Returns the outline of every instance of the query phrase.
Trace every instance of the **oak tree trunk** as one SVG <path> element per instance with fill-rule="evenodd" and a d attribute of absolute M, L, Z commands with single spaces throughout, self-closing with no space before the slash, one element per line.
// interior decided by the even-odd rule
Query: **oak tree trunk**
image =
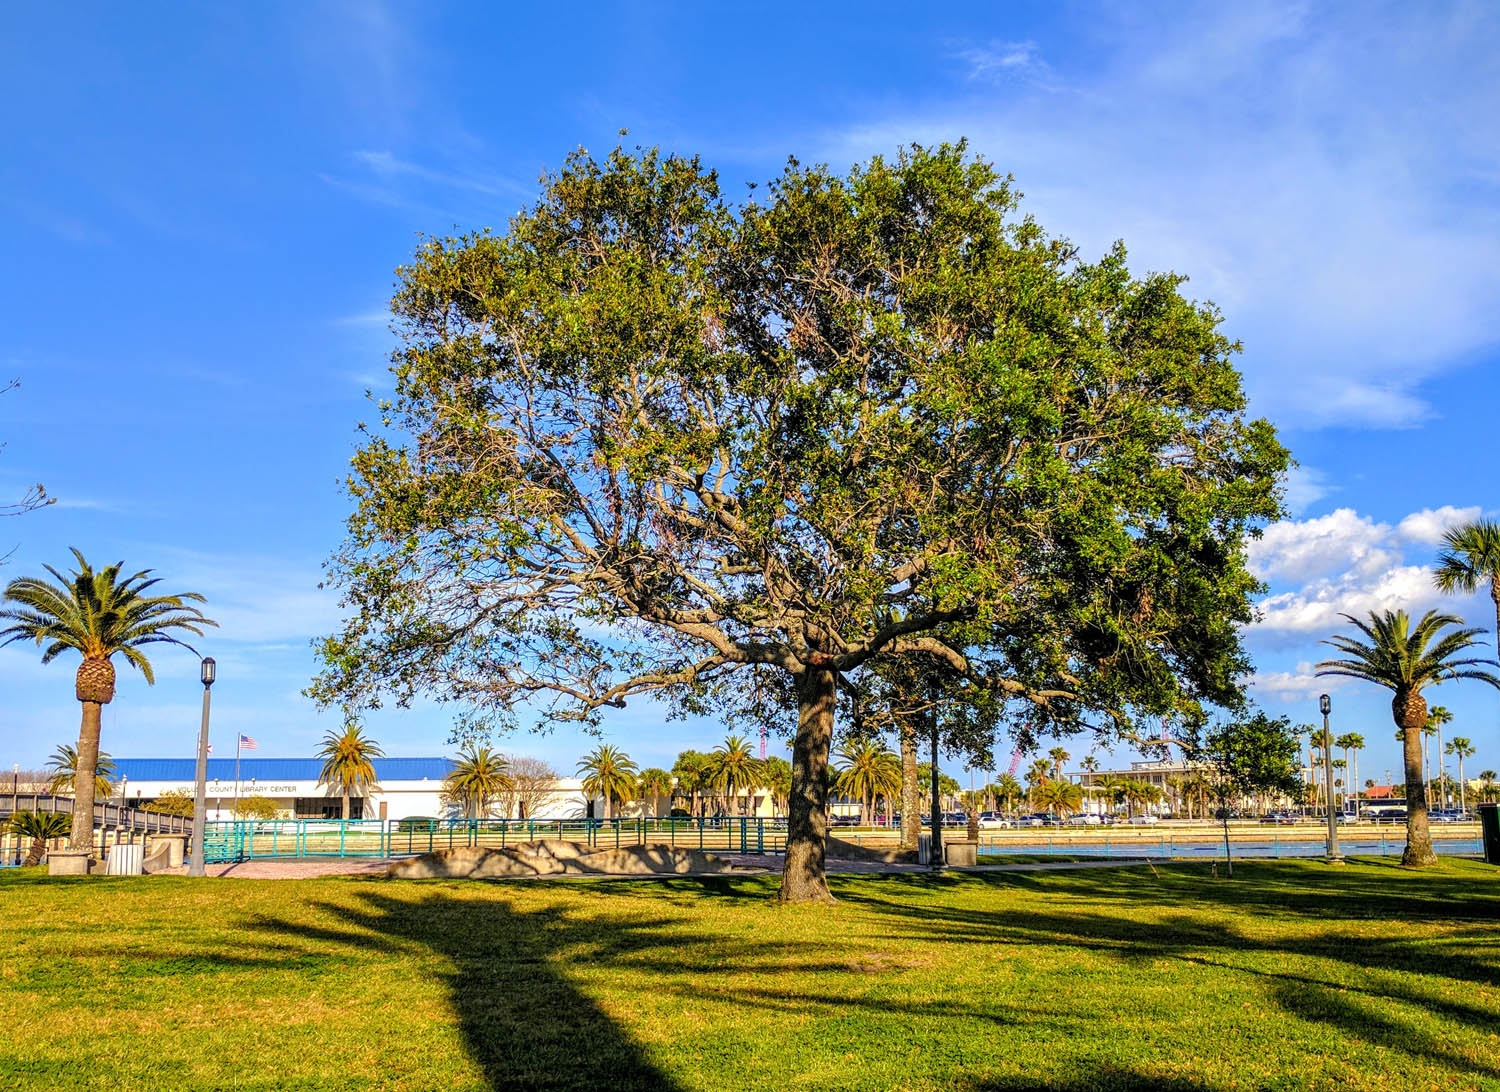
<path fill-rule="evenodd" d="M 920 815 L 921 801 L 918 773 L 917 733 L 915 724 L 910 718 L 902 719 L 899 733 L 901 764 L 901 816 L 899 848 L 903 851 L 913 852 L 917 851 L 920 831 Z"/>
<path fill-rule="evenodd" d="M 793 748 L 791 796 L 789 802 L 788 831 L 783 879 L 780 894 L 781 902 L 834 902 L 826 883 L 825 863 L 828 831 L 827 808 L 827 771 L 833 727 L 836 679 L 832 670 L 811 668 L 795 678 L 798 703 L 798 726 Z"/>
<path fill-rule="evenodd" d="M 1402 739 L 1407 815 L 1407 843 L 1400 862 L 1407 867 L 1424 867 L 1436 864 L 1436 856 L 1433 850 L 1428 821 L 1426 794 L 1423 773 L 1423 731 L 1427 716 L 1427 704 L 1420 691 L 1406 691 L 1398 690 L 1392 700 L 1393 715 L 1402 732 Z"/>
<path fill-rule="evenodd" d="M 96 786 L 96 771 L 100 745 L 102 705 L 99 701 L 83 701 L 81 724 L 76 756 L 77 760 L 74 778 L 74 800 L 70 841 L 70 849 L 92 852 L 94 836 L 94 809 Z"/>

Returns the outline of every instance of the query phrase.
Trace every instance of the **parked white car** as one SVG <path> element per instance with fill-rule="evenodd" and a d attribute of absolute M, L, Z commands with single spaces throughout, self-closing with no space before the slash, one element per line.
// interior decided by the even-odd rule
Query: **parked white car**
<path fill-rule="evenodd" d="M 1081 813 L 1069 817 L 1069 826 L 1082 827 L 1096 826 L 1100 825 L 1101 821 L 1098 815 L 1090 813 Z"/>
<path fill-rule="evenodd" d="M 1157 825 L 1160 821 L 1157 815 L 1151 814 L 1142 814 L 1131 817 L 1129 821 L 1130 825 L 1148 826 L 1153 825 Z"/>

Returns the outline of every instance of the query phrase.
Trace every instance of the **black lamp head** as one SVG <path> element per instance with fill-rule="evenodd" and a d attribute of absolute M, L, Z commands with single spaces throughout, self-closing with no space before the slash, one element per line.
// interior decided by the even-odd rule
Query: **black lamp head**
<path fill-rule="evenodd" d="M 1322 715 L 1327 716 L 1331 711 L 1331 701 L 1329 695 L 1325 693 L 1319 696 L 1319 707 Z"/>
<path fill-rule="evenodd" d="M 200 675 L 202 683 L 205 687 L 209 687 L 214 683 L 216 676 L 216 661 L 211 657 L 204 657 L 201 662 L 200 669 Z"/>

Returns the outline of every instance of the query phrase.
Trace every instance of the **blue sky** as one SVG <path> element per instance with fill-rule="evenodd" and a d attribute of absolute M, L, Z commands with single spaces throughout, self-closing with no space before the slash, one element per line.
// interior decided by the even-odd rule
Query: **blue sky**
<path fill-rule="evenodd" d="M 0 524 L 0 548 L 16 547 L 4 578 L 65 561 L 73 544 L 95 560 L 157 568 L 169 587 L 203 590 L 223 627 L 204 645 L 223 665 L 215 696 L 216 754 L 245 730 L 271 755 L 306 755 L 329 726 L 299 694 L 314 667 L 309 640 L 334 625 L 337 605 L 315 586 L 346 509 L 338 486 L 370 388 L 385 386 L 386 296 L 419 234 L 502 225 L 572 147 L 606 150 L 625 127 L 632 141 L 703 155 L 736 194 L 793 155 L 841 167 L 902 144 L 968 137 L 976 150 L 1015 175 L 1029 211 L 1092 255 L 1123 237 L 1139 270 L 1174 269 L 1225 310 L 1256 410 L 1276 421 L 1301 465 L 1290 486 L 1294 514 L 1253 551 L 1272 590 L 1249 637 L 1264 705 L 1309 720 L 1322 682 L 1307 676 L 1341 610 L 1439 605 L 1424 571 L 1446 522 L 1499 508 L 1493 431 L 1500 380 L 1500 10 L 1489 4 L 991 5 L 575 5 L 528 12 L 495 4 L 32 5 L 11 11 L 0 47 L 0 218 L 11 258 L 0 267 L 0 376 L 23 384 L 0 400 L 0 498 L 41 479 L 60 500 L 52 509 Z M 0 761 L 33 765 L 77 732 L 69 663 L 41 667 L 30 647 L 0 649 Z M 105 748 L 123 756 L 188 754 L 197 725 L 196 661 L 163 651 L 154 689 L 127 671 L 105 719 Z M 645 765 L 719 738 L 717 725 L 670 725 L 644 704 L 619 713 L 607 730 Z M 1366 734 L 1362 774 L 1380 779 L 1398 760 L 1384 696 L 1364 687 L 1334 688 L 1337 728 Z M 1480 749 L 1469 770 L 1500 766 L 1500 696 L 1467 684 L 1435 692 Z M 451 722 L 442 710 L 379 716 L 371 728 L 391 754 L 441 753 Z M 590 742 L 566 730 L 505 744 L 569 768 Z M 1441 600 L 1492 630 L 1486 602 Z"/>

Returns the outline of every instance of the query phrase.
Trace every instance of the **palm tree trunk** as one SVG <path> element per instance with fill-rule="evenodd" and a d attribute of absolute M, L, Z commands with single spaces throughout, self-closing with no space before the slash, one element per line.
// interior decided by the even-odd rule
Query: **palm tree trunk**
<path fill-rule="evenodd" d="M 342 794 L 342 820 L 347 821 L 350 817 L 350 795 L 346 789 Z"/>
<path fill-rule="evenodd" d="M 827 807 L 827 773 L 836 698 L 836 675 L 827 668 L 812 668 L 795 677 L 798 702 L 798 727 L 793 746 L 792 783 L 783 879 L 779 896 L 783 902 L 834 902 L 826 882 L 825 864 L 828 832 Z"/>
<path fill-rule="evenodd" d="M 24 863 L 25 867 L 33 867 L 39 865 L 47 848 L 45 839 L 39 837 L 34 839 Z"/>
<path fill-rule="evenodd" d="M 1392 710 L 1397 723 L 1403 730 L 1403 761 L 1406 786 L 1407 840 L 1401 863 L 1407 867 L 1424 867 L 1436 864 L 1428 823 L 1426 790 L 1423 778 L 1423 734 L 1427 713 L 1427 705 L 1420 691 L 1398 691 L 1392 699 Z"/>
<path fill-rule="evenodd" d="M 920 788 L 918 782 L 918 749 L 915 724 L 908 718 L 903 718 L 900 727 L 901 783 L 901 823 L 899 849 L 908 852 L 916 852 L 920 831 Z"/>
<path fill-rule="evenodd" d="M 83 701 L 80 732 L 78 740 L 74 781 L 74 802 L 70 846 L 73 850 L 92 851 L 94 836 L 94 814 L 96 772 L 100 743 L 102 716 L 102 704 L 95 701 Z"/>

